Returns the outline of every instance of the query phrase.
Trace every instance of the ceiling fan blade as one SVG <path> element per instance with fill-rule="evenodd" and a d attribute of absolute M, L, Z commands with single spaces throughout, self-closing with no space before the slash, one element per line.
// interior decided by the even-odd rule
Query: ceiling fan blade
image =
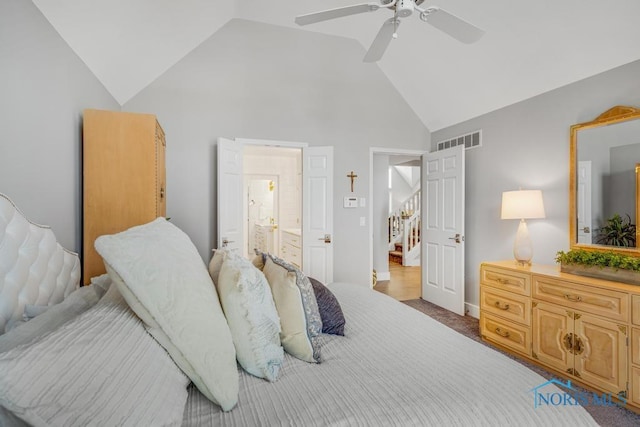
<path fill-rule="evenodd" d="M 365 3 L 339 8 L 297 16 L 294 21 L 299 25 L 306 25 L 351 15 L 362 13 L 375 11 L 379 9 L 380 5 L 376 3 Z"/>
<path fill-rule="evenodd" d="M 478 41 L 484 33 L 483 30 L 452 14 L 444 10 L 437 7 L 430 7 L 421 15 L 421 19 L 458 40 L 468 44 Z"/>
<path fill-rule="evenodd" d="M 394 17 L 389 19 L 384 22 L 377 35 L 366 54 L 364 58 L 364 62 L 375 62 L 382 58 L 382 57 L 400 24 L 400 21 Z"/>

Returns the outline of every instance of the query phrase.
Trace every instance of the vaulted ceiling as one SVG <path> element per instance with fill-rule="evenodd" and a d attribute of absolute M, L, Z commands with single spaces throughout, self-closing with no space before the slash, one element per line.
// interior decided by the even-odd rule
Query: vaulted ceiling
<path fill-rule="evenodd" d="M 463 44 L 420 20 L 416 14 L 405 19 L 381 61 L 369 65 L 381 69 L 427 127 L 433 131 L 449 126 L 633 61 L 640 59 L 640 1 L 636 0 L 542 0 L 530 1 L 498 0 L 438 0 L 421 6 L 436 5 L 484 29 L 487 33 L 475 44 Z M 360 3 L 364 0 L 179 0 L 32 0 L 39 9 L 120 104 L 125 103 L 230 20 L 239 18 L 354 39 L 361 43 L 363 56 L 385 20 L 392 16 L 386 9 L 300 27 L 293 22 L 296 15 Z"/>

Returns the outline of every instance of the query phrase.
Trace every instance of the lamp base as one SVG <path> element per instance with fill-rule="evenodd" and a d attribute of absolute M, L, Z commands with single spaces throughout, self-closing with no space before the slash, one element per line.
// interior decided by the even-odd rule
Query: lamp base
<path fill-rule="evenodd" d="M 531 260 L 533 256 L 533 249 L 532 242 L 530 238 L 527 225 L 524 219 L 521 219 L 517 232 L 513 250 L 514 257 L 519 265 L 526 266 L 531 265 Z"/>

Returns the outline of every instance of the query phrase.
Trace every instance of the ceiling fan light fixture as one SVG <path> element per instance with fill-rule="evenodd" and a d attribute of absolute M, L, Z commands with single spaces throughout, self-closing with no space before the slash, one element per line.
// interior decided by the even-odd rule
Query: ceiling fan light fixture
<path fill-rule="evenodd" d="M 398 0 L 396 6 L 396 12 L 397 16 L 402 18 L 410 16 L 413 12 L 415 8 L 415 0 Z"/>

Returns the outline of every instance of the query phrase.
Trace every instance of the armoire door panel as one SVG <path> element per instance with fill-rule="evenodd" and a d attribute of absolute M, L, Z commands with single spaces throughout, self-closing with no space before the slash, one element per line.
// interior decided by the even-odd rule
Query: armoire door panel
<path fill-rule="evenodd" d="M 159 199 L 160 191 L 159 184 L 165 180 L 164 167 L 164 148 L 157 150 L 159 140 L 164 141 L 164 135 L 154 115 L 100 110 L 84 110 L 83 117 L 83 244 L 82 256 L 84 285 L 90 283 L 90 279 L 105 272 L 103 261 L 94 248 L 95 238 L 105 234 L 112 234 L 123 231 L 131 227 L 149 222 L 165 213 L 166 193 L 160 204 Z"/>

